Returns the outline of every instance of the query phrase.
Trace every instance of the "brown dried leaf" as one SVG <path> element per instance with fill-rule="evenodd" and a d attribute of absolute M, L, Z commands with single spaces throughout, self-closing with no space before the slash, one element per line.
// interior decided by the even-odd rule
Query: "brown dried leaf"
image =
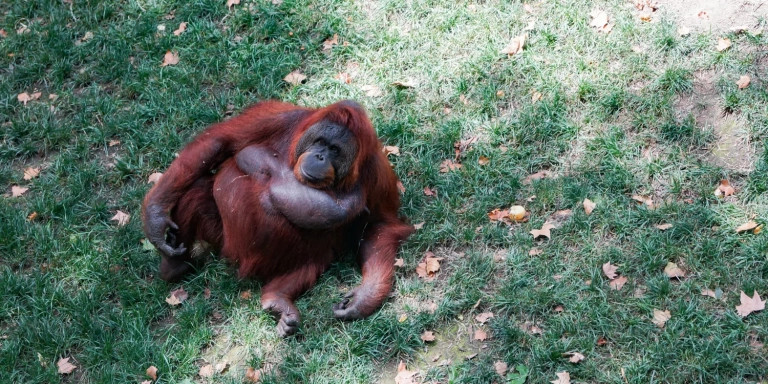
<path fill-rule="evenodd" d="M 685 272 L 674 263 L 670 262 L 669 261 L 665 267 L 664 272 L 669 278 L 680 278 L 685 277 Z"/>
<path fill-rule="evenodd" d="M 252 292 L 249 290 L 247 290 L 240 293 L 240 298 L 243 300 L 250 300 L 252 297 Z"/>
<path fill-rule="evenodd" d="M 733 195 L 735 192 L 735 190 L 731 185 L 728 180 L 724 179 L 723 179 L 715 190 L 714 192 L 715 196 L 720 197 L 725 197 Z"/>
<path fill-rule="evenodd" d="M 175 65 L 179 63 L 180 59 L 179 55 L 177 51 L 172 51 L 168 50 L 164 56 L 163 63 L 162 61 L 161 67 L 169 66 L 171 65 Z"/>
<path fill-rule="evenodd" d="M 426 342 L 434 341 L 435 339 L 435 335 L 434 337 L 433 331 L 426 331 L 426 330 L 421 334 L 420 339 Z"/>
<path fill-rule="evenodd" d="M 609 262 L 607 262 L 601 266 L 604 273 L 608 279 L 614 279 L 618 276 L 617 272 L 618 268 L 617 266 L 613 265 Z"/>
<path fill-rule="evenodd" d="M 495 209 L 487 214 L 490 220 L 493 221 L 500 221 L 507 217 L 508 217 L 509 213 L 508 210 L 505 210 Z"/>
<path fill-rule="evenodd" d="M 404 259 L 400 258 L 396 258 L 394 264 L 395 267 L 403 267 L 404 265 Z"/>
<path fill-rule="evenodd" d="M 122 211 L 118 210 L 114 216 L 109 220 L 112 221 L 117 221 L 117 223 L 118 227 L 122 227 L 129 223 L 131 215 Z"/>
<path fill-rule="evenodd" d="M 653 317 L 652 321 L 656 326 L 663 329 L 667 321 L 671 318 L 671 314 L 668 310 L 660 311 L 662 310 L 653 309 Z"/>
<path fill-rule="evenodd" d="M 425 222 L 421 222 L 421 223 L 414 224 L 413 226 L 415 230 L 419 230 L 422 229 L 425 224 Z"/>
<path fill-rule="evenodd" d="M 506 47 L 502 49 L 501 53 L 511 56 L 518 54 L 522 52 L 527 37 L 527 33 L 524 33 L 511 39 L 510 43 Z"/>
<path fill-rule="evenodd" d="M 752 230 L 756 230 L 759 226 L 760 227 L 758 223 L 753 220 L 750 221 L 736 228 L 736 232 L 739 233 Z"/>
<path fill-rule="evenodd" d="M 160 179 L 162 177 L 163 173 L 155 172 L 148 177 L 148 181 L 147 182 L 151 184 L 153 183 L 157 183 Z"/>
<path fill-rule="evenodd" d="M 500 361 L 496 361 L 494 364 L 494 368 L 497 374 L 501 376 L 504 376 L 508 370 L 508 366 L 507 363 Z"/>
<path fill-rule="evenodd" d="M 664 223 L 666 224 L 661 224 L 655 225 L 656 228 L 660 230 L 664 231 L 673 227 L 673 225 L 672 224 Z"/>
<path fill-rule="evenodd" d="M 400 194 L 404 194 L 406 191 L 406 189 L 403 184 L 400 180 L 398 180 L 396 186 L 397 184 L 397 188 Z"/>
<path fill-rule="evenodd" d="M 626 283 L 628 279 L 624 276 L 620 276 L 610 281 L 609 284 L 610 288 L 614 290 L 621 290 Z"/>
<path fill-rule="evenodd" d="M 590 216 L 596 206 L 596 203 L 587 198 L 585 198 L 583 202 L 583 205 L 586 215 Z"/>
<path fill-rule="evenodd" d="M 494 314 L 491 312 L 483 312 L 474 317 L 476 318 L 475 319 L 482 324 L 484 324 L 494 317 Z"/>
<path fill-rule="evenodd" d="M 551 172 L 547 170 L 543 170 L 538 172 L 537 172 L 526 177 L 522 182 L 523 185 L 531 184 L 531 182 L 535 180 L 539 180 L 544 178 L 548 178 L 552 176 L 552 172 Z"/>
<path fill-rule="evenodd" d="M 423 191 L 424 195 L 429 196 L 434 196 L 436 195 L 436 191 L 428 187 L 424 187 Z"/>
<path fill-rule="evenodd" d="M 748 75 L 742 75 L 736 83 L 737 84 L 739 89 L 743 89 L 749 86 L 751 81 L 751 77 Z"/>
<path fill-rule="evenodd" d="M 608 14 L 606 12 L 596 8 L 591 11 L 590 16 L 592 19 L 589 26 L 596 28 L 598 32 L 602 32 L 607 34 L 610 33 L 613 27 L 613 23 L 610 23 Z"/>
<path fill-rule="evenodd" d="M 153 366 L 150 366 L 146 371 L 147 376 L 151 378 L 153 380 L 157 380 L 157 374 L 158 370 L 157 367 Z"/>
<path fill-rule="evenodd" d="M 486 165 L 490 163 L 490 159 L 489 158 L 484 156 L 480 156 L 478 159 L 478 164 L 482 166 Z"/>
<path fill-rule="evenodd" d="M 566 357 L 570 356 L 569 361 L 570 362 L 576 364 L 580 362 L 586 358 L 583 354 L 576 352 L 569 352 L 563 355 L 567 356 Z"/>
<path fill-rule="evenodd" d="M 172 31 L 175 36 L 179 36 L 180 35 L 185 31 L 188 24 L 187 22 L 181 22 L 176 30 Z"/>
<path fill-rule="evenodd" d="M 397 370 L 397 374 L 395 378 L 395 384 L 415 384 L 414 377 L 417 372 L 413 371 L 408 371 L 405 363 L 401 361 L 398 366 Z"/>
<path fill-rule="evenodd" d="M 534 240 L 540 237 L 545 237 L 550 240 L 551 236 L 550 230 L 556 228 L 556 226 L 549 222 L 545 222 L 541 228 L 541 229 L 537 230 L 535 229 L 530 231 L 530 232 L 533 236 Z"/>
<path fill-rule="evenodd" d="M 170 305 L 173 306 L 179 305 L 183 302 L 188 298 L 188 294 L 182 287 L 171 292 L 169 297 L 167 297 L 165 301 Z"/>
<path fill-rule="evenodd" d="M 382 148 L 382 152 L 387 156 L 391 154 L 396 156 L 400 156 L 400 151 L 398 146 L 383 146 Z"/>
<path fill-rule="evenodd" d="M 73 372 L 73 371 L 78 367 L 73 364 L 69 362 L 70 358 L 71 357 L 66 357 L 68 358 L 62 358 L 57 362 L 58 372 L 60 374 L 69 374 Z"/>
<path fill-rule="evenodd" d="M 568 372 L 566 371 L 562 371 L 564 372 L 557 372 L 556 374 L 558 378 L 556 379 L 558 380 L 550 381 L 553 384 L 570 384 L 570 376 Z"/>
<path fill-rule="evenodd" d="M 227 0 L 226 6 L 229 8 L 231 8 L 235 5 L 236 5 L 240 4 L 240 0 Z"/>
<path fill-rule="evenodd" d="M 440 165 L 440 167 L 439 172 L 444 173 L 448 173 L 446 172 L 457 170 L 462 168 L 462 164 L 458 163 L 456 163 L 453 161 L 449 159 L 443 161 Z"/>
<path fill-rule="evenodd" d="M 484 341 L 488 339 L 488 336 L 486 332 L 482 329 L 476 329 L 474 333 L 473 339 L 476 340 L 480 341 Z"/>
<path fill-rule="evenodd" d="M 726 50 L 731 47 L 732 43 L 730 39 L 726 38 L 720 38 L 718 41 L 717 47 L 716 48 L 718 52 L 721 52 Z"/>
<path fill-rule="evenodd" d="M 296 70 L 286 75 L 283 80 L 295 86 L 302 84 L 306 81 L 307 77 L 298 70 Z"/>
<path fill-rule="evenodd" d="M 649 209 L 653 209 L 654 205 L 652 197 L 639 195 L 634 195 L 633 194 L 632 199 L 644 205 Z"/>
<path fill-rule="evenodd" d="M 252 383 L 257 383 L 261 381 L 261 370 L 257 370 L 249 366 L 246 370 L 245 377 L 246 381 Z"/>
<path fill-rule="evenodd" d="M 443 258 L 430 257 L 426 257 L 424 262 L 418 264 L 416 271 L 419 277 L 429 280 L 433 279 L 436 274 L 440 268 L 440 262 Z"/>
<path fill-rule="evenodd" d="M 41 169 L 38 167 L 29 167 L 24 170 L 23 180 L 30 180 L 34 178 L 38 177 L 39 174 Z"/>
<path fill-rule="evenodd" d="M 749 297 L 742 291 L 740 291 L 740 300 L 741 304 L 736 307 L 737 312 L 741 317 L 745 317 L 754 312 L 764 310 L 766 301 L 760 299 L 759 295 L 756 290 L 753 293 L 753 297 Z"/>
<path fill-rule="evenodd" d="M 334 34 L 331 39 L 326 39 L 323 43 L 322 51 L 328 51 L 332 49 L 335 46 L 339 44 L 339 39 L 338 34 Z"/>
<path fill-rule="evenodd" d="M 543 253 L 543 250 L 538 248 L 533 248 L 528 252 L 529 256 L 537 256 Z"/>

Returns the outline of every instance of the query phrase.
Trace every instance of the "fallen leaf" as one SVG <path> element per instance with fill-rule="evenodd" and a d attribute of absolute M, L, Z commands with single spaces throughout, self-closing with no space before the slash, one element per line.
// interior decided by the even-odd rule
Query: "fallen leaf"
<path fill-rule="evenodd" d="M 168 50 L 164 56 L 163 63 L 162 61 L 161 67 L 169 66 L 178 64 L 180 59 L 177 51 L 172 51 Z"/>
<path fill-rule="evenodd" d="M 529 256 L 537 256 L 543 253 L 543 250 L 538 248 L 533 248 L 528 252 Z"/>
<path fill-rule="evenodd" d="M 236 5 L 240 4 L 240 0 L 227 0 L 226 6 L 229 8 L 231 8 L 235 5 Z"/>
<path fill-rule="evenodd" d="M 131 215 L 122 211 L 118 210 L 114 216 L 109 220 L 112 221 L 117 221 L 117 223 L 118 227 L 122 227 L 129 223 Z"/>
<path fill-rule="evenodd" d="M 396 186 L 397 184 L 397 188 L 400 194 L 404 194 L 406 191 L 406 189 L 403 184 L 400 180 L 398 180 Z"/>
<path fill-rule="evenodd" d="M 346 84 L 351 84 L 352 80 L 352 76 L 349 73 L 345 72 L 339 72 L 334 78 Z"/>
<path fill-rule="evenodd" d="M 613 23 L 610 23 L 608 14 L 606 12 L 596 8 L 590 12 L 590 16 L 592 19 L 589 26 L 596 28 L 600 32 L 606 33 L 610 33 L 613 27 Z"/>
<path fill-rule="evenodd" d="M 493 210 L 487 214 L 490 220 L 493 221 L 500 221 L 509 216 L 509 212 L 506 210 L 495 209 Z"/>
<path fill-rule="evenodd" d="M 530 231 L 530 232 L 533 236 L 534 240 L 540 237 L 546 237 L 547 239 L 551 239 L 551 235 L 550 230 L 556 228 L 553 224 L 549 222 L 545 222 L 542 226 L 541 229 L 537 230 L 535 229 Z"/>
<path fill-rule="evenodd" d="M 569 357 L 570 355 L 569 362 L 576 364 L 580 362 L 586 358 L 583 354 L 576 352 L 569 352 L 565 354 L 564 353 L 565 357 Z"/>
<path fill-rule="evenodd" d="M 491 312 L 483 312 L 474 317 L 476 318 L 475 319 L 482 324 L 484 324 L 494 317 L 494 314 Z"/>
<path fill-rule="evenodd" d="M 523 331 L 531 334 L 538 335 L 539 335 L 543 333 L 542 329 L 533 323 L 534 322 L 527 321 L 518 327 Z"/>
<path fill-rule="evenodd" d="M 535 180 L 539 180 L 544 178 L 548 178 L 552 176 L 551 172 L 547 170 L 543 170 L 538 172 L 537 172 L 526 177 L 521 183 L 525 185 L 530 184 Z"/>
<path fill-rule="evenodd" d="M 38 218 L 39 214 L 35 211 L 32 212 L 32 213 L 27 216 L 27 220 L 29 221 L 33 221 Z"/>
<path fill-rule="evenodd" d="M 752 230 L 757 230 L 757 228 L 761 227 L 758 223 L 753 220 L 750 221 L 736 228 L 736 232 L 739 233 Z"/>
<path fill-rule="evenodd" d="M 404 265 L 404 259 L 400 258 L 396 258 L 394 264 L 395 267 L 403 267 Z"/>
<path fill-rule="evenodd" d="M 68 358 L 62 358 L 57 362 L 58 372 L 60 374 L 69 374 L 73 372 L 73 371 L 78 367 L 73 364 L 69 362 L 70 358 L 71 357 L 66 357 Z"/>
<path fill-rule="evenodd" d="M 373 85 L 365 85 L 360 87 L 361 90 L 369 97 L 378 97 L 382 95 L 383 94 L 382 90 L 378 87 Z"/>
<path fill-rule="evenodd" d="M 720 38 L 718 41 L 717 47 L 716 48 L 718 52 L 721 52 L 726 50 L 731 47 L 732 44 L 730 39 L 726 38 Z"/>
<path fill-rule="evenodd" d="M 668 310 L 660 311 L 662 310 L 653 309 L 653 317 L 652 321 L 656 326 L 663 329 L 667 321 L 671 318 L 671 314 Z"/>
<path fill-rule="evenodd" d="M 111 147 L 113 147 L 118 145 L 122 143 L 121 142 L 120 140 L 111 140 L 108 142 L 108 146 Z"/>
<path fill-rule="evenodd" d="M 526 219 L 526 215 L 527 213 L 524 207 L 519 205 L 516 205 L 509 208 L 507 217 L 512 220 L 515 221 L 523 221 Z"/>
<path fill-rule="evenodd" d="M 494 364 L 494 368 L 497 374 L 501 376 L 504 376 L 508 370 L 508 366 L 507 363 L 500 361 L 496 361 Z"/>
<path fill-rule="evenodd" d="M 687 36 L 690 34 L 690 30 L 688 27 L 682 26 L 680 27 L 679 27 L 677 31 L 678 35 L 682 37 Z"/>
<path fill-rule="evenodd" d="M 302 84 L 306 81 L 307 77 L 307 76 L 303 75 L 299 70 L 295 70 L 287 75 L 285 77 L 283 80 L 295 86 Z"/>
<path fill-rule="evenodd" d="M 331 50 L 334 46 L 338 45 L 339 41 L 338 34 L 334 34 L 333 37 L 324 41 L 323 44 L 322 50 L 325 51 Z"/>
<path fill-rule="evenodd" d="M 633 194 L 632 199 L 646 206 L 647 208 L 652 209 L 654 208 L 653 200 L 651 197 L 639 195 L 634 195 Z"/>
<path fill-rule="evenodd" d="M 561 305 L 557 305 L 554 309 L 554 310 L 556 313 L 560 313 L 564 311 L 564 307 Z"/>
<path fill-rule="evenodd" d="M 413 371 L 408 371 L 405 363 L 401 361 L 398 365 L 397 372 L 395 379 L 395 384 L 415 384 L 414 377 L 417 372 Z"/>
<path fill-rule="evenodd" d="M 626 276 L 620 276 L 615 279 L 611 280 L 609 283 L 610 288 L 614 290 L 621 290 L 628 280 Z"/>
<path fill-rule="evenodd" d="M 38 176 L 40 172 L 40 168 L 38 167 L 29 167 L 24 170 L 23 180 L 30 180 L 37 177 Z"/>
<path fill-rule="evenodd" d="M 478 159 L 478 164 L 482 166 L 486 165 L 490 163 L 490 159 L 489 158 L 484 156 L 480 156 Z"/>
<path fill-rule="evenodd" d="M 661 224 L 653 225 L 658 229 L 664 231 L 673 227 L 673 225 L 671 224 L 665 223 L 666 224 Z"/>
<path fill-rule="evenodd" d="M 524 33 L 511 39 L 507 46 L 502 49 L 501 52 L 503 54 L 507 54 L 508 56 L 512 56 L 518 54 L 522 52 L 527 37 L 527 33 Z"/>
<path fill-rule="evenodd" d="M 200 369 L 198 373 L 200 377 L 207 378 L 212 378 L 214 374 L 214 369 L 213 365 L 209 364 L 207 364 L 200 368 Z M 229 0 L 232 1 L 234 0 Z"/>
<path fill-rule="evenodd" d="M 539 91 L 535 91 L 532 93 L 531 100 L 534 104 L 535 103 L 541 100 L 543 96 L 542 93 L 538 92 Z"/>
<path fill-rule="evenodd" d="M 583 202 L 583 205 L 586 215 L 590 216 L 596 206 L 596 203 L 587 198 L 585 198 Z"/>
<path fill-rule="evenodd" d="M 48 99 L 51 101 L 55 101 L 57 100 L 59 96 L 56 94 L 49 94 Z"/>
<path fill-rule="evenodd" d="M 606 263 L 602 265 L 602 269 L 607 278 L 611 279 L 615 279 L 618 275 L 617 273 L 618 267 L 614 265 L 613 266 L 610 262 L 606 262 Z"/>
<path fill-rule="evenodd" d="M 685 272 L 681 269 L 674 263 L 670 262 L 668 262 L 664 269 L 664 273 L 670 278 L 680 278 L 685 277 Z"/>
<path fill-rule="evenodd" d="M 751 298 L 742 291 L 740 291 L 740 300 L 741 304 L 736 307 L 737 312 L 741 317 L 745 317 L 754 312 L 760 311 L 765 309 L 765 301 L 761 301 L 759 295 L 757 291 L 753 291 L 753 297 Z"/>
<path fill-rule="evenodd" d="M 24 92 L 17 95 L 17 100 L 22 103 L 25 107 L 27 103 L 28 102 L 32 100 L 30 96 L 27 92 Z"/>
<path fill-rule="evenodd" d="M 549 381 L 553 384 L 570 384 L 570 376 L 568 372 L 566 371 L 562 371 L 564 372 L 557 372 L 556 374 L 558 378 L 557 380 L 551 381 Z"/>
<path fill-rule="evenodd" d="M 433 331 L 425 331 L 421 334 L 420 339 L 426 342 L 434 341 L 435 339 L 435 335 L 434 337 Z"/>
<path fill-rule="evenodd" d="M 602 337 L 599 337 L 596 343 L 597 346 L 603 346 L 607 344 L 607 339 L 605 337 L 601 336 Z"/>
<path fill-rule="evenodd" d="M 400 151 L 398 146 L 383 146 L 382 149 L 383 153 L 387 156 L 391 154 L 396 156 L 400 156 Z"/>
<path fill-rule="evenodd" d="M 179 36 L 180 35 L 185 31 L 188 24 L 187 22 L 181 22 L 176 30 L 172 31 L 175 36 Z"/>
<path fill-rule="evenodd" d="M 478 329 L 476 330 L 475 330 L 473 338 L 475 339 L 473 340 L 484 341 L 488 339 L 488 336 L 486 332 L 482 329 Z"/>
<path fill-rule="evenodd" d="M 155 172 L 148 177 L 148 181 L 147 182 L 151 184 L 152 183 L 157 183 L 160 179 L 162 177 L 163 173 Z"/>
<path fill-rule="evenodd" d="M 152 384 L 152 380 L 145 380 L 140 383 L 141 384 Z"/>
<path fill-rule="evenodd" d="M 428 187 L 424 187 L 423 191 L 424 195 L 429 196 L 434 196 L 436 195 L 436 191 Z"/>
<path fill-rule="evenodd" d="M 408 316 L 405 314 L 403 314 L 399 316 L 398 321 L 399 323 L 403 323 L 407 320 Z"/>
<path fill-rule="evenodd" d="M 431 257 L 427 256 L 424 262 L 418 264 L 416 271 L 419 277 L 431 280 L 440 269 L 440 262 L 444 258 Z"/>
<path fill-rule="evenodd" d="M 439 172 L 444 173 L 448 173 L 446 172 L 457 170 L 462 168 L 462 164 L 458 163 L 456 163 L 449 159 L 448 160 L 444 160 L 440 165 Z"/>
<path fill-rule="evenodd" d="M 243 300 L 250 300 L 252 297 L 252 292 L 249 290 L 247 290 L 240 293 L 240 298 Z"/>
<path fill-rule="evenodd" d="M 706 296 L 707 296 L 718 299 L 722 297 L 723 292 L 718 287 L 718 289 L 714 291 L 710 289 L 702 289 L 701 291 L 701 295 Z"/>
<path fill-rule="evenodd" d="M 718 197 L 725 197 L 733 195 L 735 193 L 735 189 L 731 186 L 728 180 L 724 179 L 723 179 L 715 190 L 714 195 Z"/>
<path fill-rule="evenodd" d="M 391 83 L 393 85 L 397 87 L 404 88 L 414 88 L 418 85 L 417 84 L 414 80 L 410 79 L 406 79 L 408 80 L 399 81 L 395 81 Z"/>
<path fill-rule="evenodd" d="M 751 79 L 749 75 L 742 75 L 736 83 L 737 84 L 739 89 L 743 89 L 749 86 Z"/>
<path fill-rule="evenodd" d="M 182 287 L 171 292 L 169 297 L 166 298 L 165 301 L 172 306 L 180 305 L 183 302 L 188 298 L 188 294 Z"/>
<path fill-rule="evenodd" d="M 246 381 L 253 383 L 257 383 L 261 381 L 261 370 L 257 370 L 249 366 L 246 370 L 245 377 Z"/>
<path fill-rule="evenodd" d="M 157 375 L 158 369 L 154 366 L 150 366 L 146 371 L 147 376 L 148 376 L 153 380 L 157 380 Z"/>
<path fill-rule="evenodd" d="M 421 222 L 421 223 L 414 224 L 413 226 L 415 230 L 419 230 L 423 228 L 425 224 L 425 222 Z"/>

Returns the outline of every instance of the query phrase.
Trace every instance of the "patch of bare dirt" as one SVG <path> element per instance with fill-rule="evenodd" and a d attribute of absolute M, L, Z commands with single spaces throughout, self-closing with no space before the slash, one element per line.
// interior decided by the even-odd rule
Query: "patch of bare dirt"
<path fill-rule="evenodd" d="M 749 129 L 744 119 L 739 114 L 726 114 L 722 105 L 722 99 L 714 85 L 714 81 L 721 76 L 713 70 L 707 70 L 694 72 L 694 88 L 692 93 L 681 97 L 675 105 L 679 118 L 683 118 L 691 114 L 695 119 L 697 126 L 705 130 L 710 129 L 714 132 L 716 138 L 706 156 L 708 160 L 717 165 L 732 171 L 745 174 L 754 170 L 757 155 L 754 147 L 749 141 L 750 136 Z"/>
<path fill-rule="evenodd" d="M 759 18 L 768 16 L 768 0 L 759 1 L 755 0 L 750 1 L 744 0 L 660 0 L 661 10 L 676 20 L 680 26 L 684 26 L 695 32 L 711 32 L 715 33 L 726 32 L 734 28 L 753 28 L 757 26 Z"/>

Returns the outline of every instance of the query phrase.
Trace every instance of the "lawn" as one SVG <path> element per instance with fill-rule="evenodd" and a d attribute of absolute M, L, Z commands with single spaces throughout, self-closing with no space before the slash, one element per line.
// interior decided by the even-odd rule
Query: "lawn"
<path fill-rule="evenodd" d="M 706 0 L 663 1 L 658 9 L 624 0 L 479 1 L 421 0 L 243 0 L 228 7 L 226 0 L 34 0 L 0 2 L 0 250 L 0 383 L 242 383 L 248 368 L 259 370 L 263 383 L 566 383 L 566 371 L 572 383 L 768 383 L 768 311 L 740 312 L 741 294 L 768 296 L 768 219 L 768 30 L 768 9 L 743 1 L 721 2 Z M 157 278 L 158 253 L 144 242 L 139 210 L 151 174 L 163 171 L 186 142 L 207 127 L 265 98 L 319 107 L 345 98 L 365 105 L 383 144 L 400 149 L 389 157 L 404 186 L 401 213 L 419 228 L 402 247 L 394 292 L 380 311 L 364 321 L 340 322 L 333 318 L 330 306 L 361 279 L 352 257 L 341 258 L 297 304 L 304 318 L 298 335 L 282 340 L 276 335 L 274 319 L 259 305 L 260 282 L 236 279 L 231 266 L 211 255 L 200 271 L 176 285 Z M 439 270 L 427 279 L 416 270 L 429 257 L 439 258 Z M 518 223 L 499 214 L 522 205 L 529 216 Z M 170 305 L 165 299 L 178 287 L 190 294 L 180 305 Z M 283 79 L 295 70 L 308 77 L 296 86 Z M 77 368 L 61 374 L 56 363 L 66 359 Z M 552 223 L 549 239 L 530 233 Z M 726 179 L 735 193 L 714 193 Z M 118 211 L 131 215 L 126 224 L 113 219 Z M 162 66 L 169 50 L 179 62 Z M 756 229 L 736 231 L 752 220 Z M 587 215 L 585 198 L 596 204 Z M 156 381 L 145 372 L 156 366 Z"/>

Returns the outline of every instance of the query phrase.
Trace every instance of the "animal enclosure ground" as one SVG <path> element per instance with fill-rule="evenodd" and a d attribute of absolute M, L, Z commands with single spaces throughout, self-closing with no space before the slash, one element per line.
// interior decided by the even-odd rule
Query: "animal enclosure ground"
<path fill-rule="evenodd" d="M 568 375 L 572 382 L 617 383 L 703 382 L 762 383 L 768 381 L 768 313 L 748 298 L 768 295 L 768 168 L 767 5 L 760 1 L 562 0 L 521 2 L 424 0 L 405 1 L 275 0 L 120 1 L 102 2 L 38 0 L 0 3 L 0 236 L 0 382 L 19 383 L 208 383 L 241 383 L 249 367 L 259 371 L 263 383 L 547 383 Z M 177 285 L 157 279 L 158 255 L 144 240 L 138 212 L 151 174 L 164 171 L 184 144 L 206 127 L 268 97 L 316 107 L 349 97 L 365 105 L 384 144 L 398 149 L 388 156 L 403 184 L 402 213 L 419 228 L 402 247 L 395 289 L 381 310 L 365 321 L 334 321 L 330 307 L 361 278 L 351 257 L 338 261 L 297 304 L 304 320 L 297 337 L 278 339 L 274 320 L 259 305 L 259 282 L 236 280 L 231 266 L 209 255 L 200 271 Z M 507 217 L 512 205 L 525 208 L 520 221 Z M 530 234 L 550 225 L 549 237 Z M 585 198 L 596 205 L 587 215 Z M 756 228 L 736 231 L 752 221 Z M 156 366 L 156 379 L 146 371 Z"/>

